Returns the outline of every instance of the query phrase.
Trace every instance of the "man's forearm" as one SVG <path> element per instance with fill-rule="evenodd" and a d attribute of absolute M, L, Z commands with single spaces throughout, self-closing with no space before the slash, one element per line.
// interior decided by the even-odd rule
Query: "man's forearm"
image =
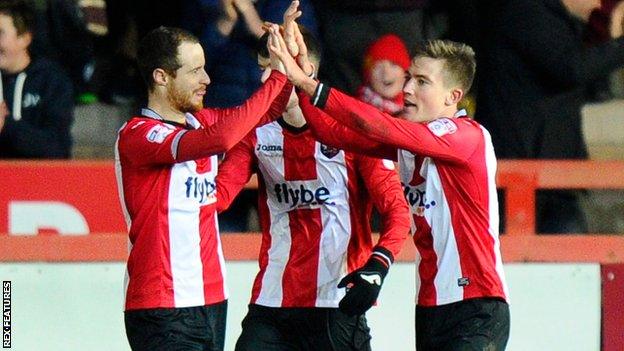
<path fill-rule="evenodd" d="M 310 77 L 305 77 L 300 80 L 301 81 L 293 82 L 294 85 L 304 92 L 309 96 L 312 97 L 318 86 L 319 82 Z"/>

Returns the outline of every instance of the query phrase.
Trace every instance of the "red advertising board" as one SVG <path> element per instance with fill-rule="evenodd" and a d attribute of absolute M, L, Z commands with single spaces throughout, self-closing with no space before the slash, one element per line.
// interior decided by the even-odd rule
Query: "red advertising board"
<path fill-rule="evenodd" d="M 0 163 L 0 235 L 30 235 L 56 233 L 69 235 L 95 233 L 118 233 L 127 231 L 119 202 L 113 162 L 83 162 L 49 161 L 44 162 L 4 161 Z"/>

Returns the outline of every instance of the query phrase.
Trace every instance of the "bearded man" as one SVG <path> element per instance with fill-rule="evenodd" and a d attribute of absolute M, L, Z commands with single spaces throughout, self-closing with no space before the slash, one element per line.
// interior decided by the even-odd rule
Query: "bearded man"
<path fill-rule="evenodd" d="M 130 251 L 127 265 L 125 309 L 126 334 L 133 350 L 162 350 L 183 349 L 223 350 L 227 307 L 224 260 L 219 237 L 216 209 L 217 202 L 215 179 L 217 172 L 217 155 L 230 149 L 255 127 L 279 117 L 286 107 L 292 88 L 283 74 L 278 71 L 277 60 L 272 60 L 273 71 L 263 86 L 242 105 L 228 109 L 204 109 L 202 103 L 210 79 L 204 68 L 205 60 L 202 47 L 192 34 L 176 28 L 159 27 L 148 34 L 141 41 L 138 52 L 140 70 L 148 86 L 148 104 L 138 116 L 134 116 L 120 129 L 116 145 L 116 170 L 121 203 L 129 228 Z"/>

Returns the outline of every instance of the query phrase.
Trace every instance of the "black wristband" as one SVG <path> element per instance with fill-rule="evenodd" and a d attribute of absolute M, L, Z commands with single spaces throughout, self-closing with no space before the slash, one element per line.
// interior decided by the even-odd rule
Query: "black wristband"
<path fill-rule="evenodd" d="M 312 97 L 311 98 L 311 103 L 315 106 L 321 109 L 325 107 L 327 100 L 329 96 L 330 87 L 325 86 L 323 83 L 319 82 L 315 91 Z"/>
<path fill-rule="evenodd" d="M 382 262 L 379 258 L 372 255 L 361 269 L 363 271 L 374 272 L 378 273 L 382 276 L 382 280 L 387 275 L 389 268 L 386 264 Z"/>
<path fill-rule="evenodd" d="M 373 248 L 373 250 L 372 255 L 376 255 L 378 258 L 382 259 L 386 262 L 388 266 L 392 265 L 394 261 L 394 257 L 391 251 L 381 246 L 377 246 Z"/>

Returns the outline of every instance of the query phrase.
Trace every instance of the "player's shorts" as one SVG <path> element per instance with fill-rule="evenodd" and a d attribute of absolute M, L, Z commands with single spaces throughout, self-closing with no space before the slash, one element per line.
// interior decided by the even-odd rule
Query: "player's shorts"
<path fill-rule="evenodd" d="M 220 351 L 224 349 L 227 308 L 227 300 L 220 303 L 204 306 L 177 308 L 162 308 L 125 311 L 125 324 L 127 337 L 132 350 L 166 350 L 178 350 Z"/>
<path fill-rule="evenodd" d="M 457 351 L 461 350 L 498 351 L 504 351 L 509 337 L 510 325 L 509 305 L 502 300 L 493 298 L 476 298 L 434 307 L 416 306 L 416 350 L 421 351 Z"/>
<path fill-rule="evenodd" d="M 316 351 L 323 350 L 344 351 L 370 351 L 370 333 L 365 316 L 348 316 L 336 308 L 272 308 L 252 304 L 242 323 L 242 332 L 236 344 L 235 351 Z"/>

